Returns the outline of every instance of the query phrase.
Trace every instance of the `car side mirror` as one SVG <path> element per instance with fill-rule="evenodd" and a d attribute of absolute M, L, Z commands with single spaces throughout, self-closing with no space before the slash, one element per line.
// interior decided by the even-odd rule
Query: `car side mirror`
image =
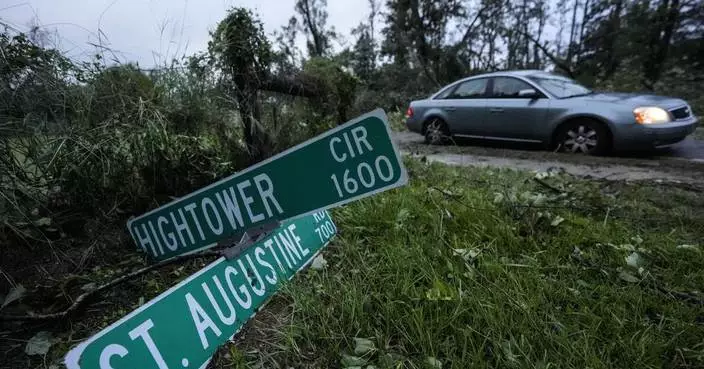
<path fill-rule="evenodd" d="M 535 99 L 539 97 L 540 96 L 536 90 L 534 89 L 523 89 L 518 92 L 518 96 L 521 97 Z"/>

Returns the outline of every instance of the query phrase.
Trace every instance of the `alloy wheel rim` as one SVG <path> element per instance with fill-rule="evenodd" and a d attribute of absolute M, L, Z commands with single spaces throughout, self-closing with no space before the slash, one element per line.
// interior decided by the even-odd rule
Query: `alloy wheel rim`
<path fill-rule="evenodd" d="M 429 137 L 429 141 L 432 143 L 436 143 L 438 142 L 442 139 L 443 135 L 440 124 L 437 120 L 435 120 L 429 124 L 428 129 L 427 127 Z"/>
<path fill-rule="evenodd" d="M 598 136 L 596 131 L 590 127 L 584 125 L 580 125 L 567 131 L 563 145 L 566 151 L 576 153 L 580 152 L 584 153 L 588 153 L 594 150 L 598 144 Z"/>

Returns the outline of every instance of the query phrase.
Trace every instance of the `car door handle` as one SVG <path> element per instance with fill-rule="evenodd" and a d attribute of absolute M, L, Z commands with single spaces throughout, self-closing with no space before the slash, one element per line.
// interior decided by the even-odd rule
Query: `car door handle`
<path fill-rule="evenodd" d="M 492 113 L 499 113 L 504 112 L 504 109 L 502 108 L 491 108 L 490 111 Z"/>

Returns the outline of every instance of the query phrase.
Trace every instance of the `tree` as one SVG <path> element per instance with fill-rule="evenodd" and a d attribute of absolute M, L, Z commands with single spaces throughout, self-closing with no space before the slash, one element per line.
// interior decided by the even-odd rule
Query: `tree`
<path fill-rule="evenodd" d="M 301 18 L 301 22 L 291 20 L 289 24 L 294 23 L 300 25 L 300 29 L 304 32 L 307 38 L 307 44 L 309 56 L 314 57 L 327 56 L 331 48 L 331 41 L 335 36 L 334 29 L 327 29 L 327 19 L 328 15 L 326 10 L 327 4 L 327 0 L 296 0 L 295 9 Z"/>
<path fill-rule="evenodd" d="M 264 33 L 262 23 L 256 19 L 251 11 L 243 8 L 235 8 L 230 10 L 224 20 L 219 23 L 216 29 L 212 34 L 212 39 L 209 43 L 209 52 L 226 79 L 225 84 L 237 103 L 243 126 L 243 136 L 253 158 L 258 159 L 265 153 L 264 147 L 269 143 L 265 132 L 259 124 L 260 114 L 257 98 L 258 91 L 269 77 L 269 69 L 272 58 L 271 46 Z"/>
<path fill-rule="evenodd" d="M 650 90 L 654 90 L 654 85 L 660 78 L 665 65 L 672 41 L 675 30 L 680 20 L 681 5 L 680 0 L 660 0 L 650 17 L 651 23 L 647 38 L 646 46 L 648 51 L 643 61 L 643 77 L 642 82 L 643 86 Z"/>
<path fill-rule="evenodd" d="M 275 32 L 276 42 L 278 49 L 275 53 L 273 62 L 276 66 L 280 74 L 290 74 L 299 68 L 302 56 L 295 42 L 298 34 L 298 30 L 299 26 L 297 18 L 291 17 L 287 25 L 281 27 L 281 31 Z"/>
<path fill-rule="evenodd" d="M 369 82 L 371 79 L 376 68 L 376 57 L 375 42 L 372 36 L 370 25 L 368 26 L 362 23 L 352 31 L 352 34 L 358 36 L 351 56 L 351 65 L 354 72 L 362 81 Z"/>
<path fill-rule="evenodd" d="M 386 18 L 387 25 L 382 32 L 386 36 L 382 48 L 382 53 L 393 57 L 396 63 L 400 65 L 417 63 L 422 69 L 428 79 L 438 86 L 456 77 L 448 75 L 447 71 L 454 68 L 448 68 L 448 63 L 456 63 L 455 59 L 446 57 L 451 50 L 446 43 L 447 29 L 448 24 L 463 14 L 463 8 L 459 0 L 387 0 L 387 7 L 389 11 Z M 409 48 L 412 53 L 408 52 Z"/>
<path fill-rule="evenodd" d="M 57 50 L 42 47 L 34 42 L 25 34 L 12 34 L 6 29 L 0 32 L 0 116 L 10 119 L 26 120 L 32 116 L 56 122 L 65 119 L 66 107 L 67 80 L 71 78 L 82 79 L 82 76 L 74 64 Z M 41 33 L 34 29 L 34 36 Z"/>

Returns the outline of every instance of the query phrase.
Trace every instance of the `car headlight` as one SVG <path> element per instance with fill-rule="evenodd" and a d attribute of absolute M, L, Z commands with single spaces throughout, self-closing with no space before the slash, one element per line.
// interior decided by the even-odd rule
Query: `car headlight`
<path fill-rule="evenodd" d="M 666 123 L 671 121 L 670 114 L 665 110 L 661 108 L 657 107 L 639 107 L 634 109 L 633 113 L 637 122 L 640 124 L 653 124 Z"/>

